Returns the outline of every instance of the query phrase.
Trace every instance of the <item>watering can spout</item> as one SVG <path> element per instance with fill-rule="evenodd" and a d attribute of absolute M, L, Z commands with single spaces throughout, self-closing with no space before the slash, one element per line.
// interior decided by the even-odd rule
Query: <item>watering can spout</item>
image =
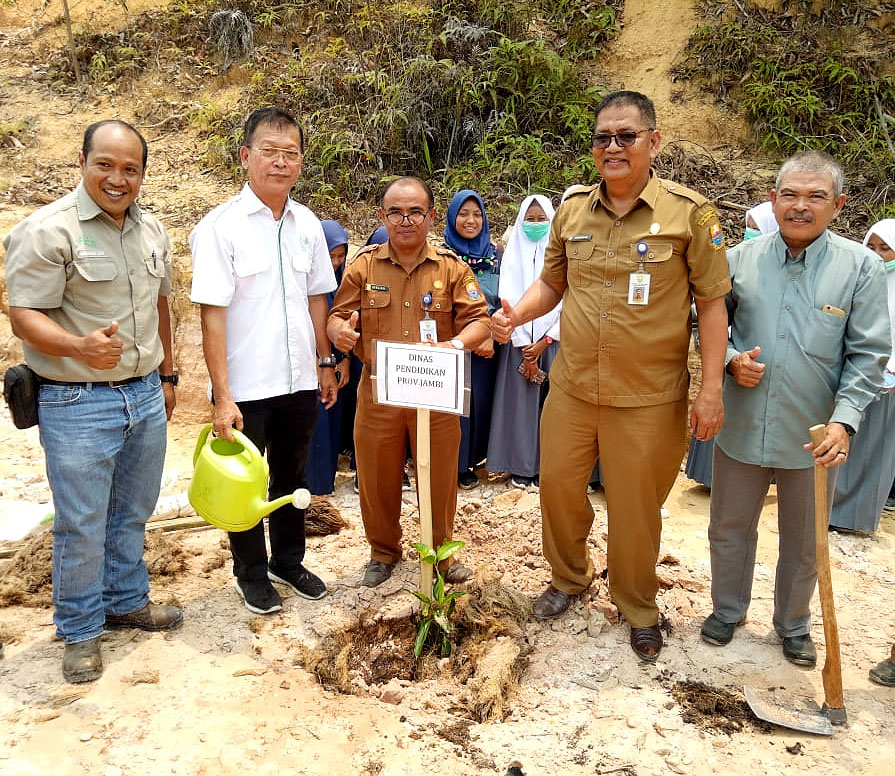
<path fill-rule="evenodd" d="M 256 510 L 253 516 L 259 521 L 264 517 L 283 506 L 292 505 L 299 509 L 305 509 L 310 503 L 310 494 L 308 490 L 303 488 L 298 488 L 292 493 L 280 497 L 268 502 L 262 500 L 256 505 Z"/>

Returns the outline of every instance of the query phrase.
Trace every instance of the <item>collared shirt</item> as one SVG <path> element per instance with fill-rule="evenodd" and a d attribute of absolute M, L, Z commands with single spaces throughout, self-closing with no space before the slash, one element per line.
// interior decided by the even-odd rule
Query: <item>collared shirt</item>
<path fill-rule="evenodd" d="M 551 370 L 551 380 L 565 390 L 591 403 L 615 406 L 646 406 L 679 400 L 687 396 L 691 297 L 706 301 L 721 297 L 730 289 L 723 239 L 716 213 L 702 196 L 682 186 L 651 175 L 632 210 L 621 218 L 613 212 L 604 192 L 598 186 L 574 190 L 559 207 L 553 220 L 541 278 L 563 294 L 562 345 Z M 641 267 L 650 277 L 648 304 L 629 304 L 629 280 Z M 640 242 L 647 245 L 642 257 L 637 247 Z"/>
<path fill-rule="evenodd" d="M 421 252 L 419 261 L 409 273 L 391 257 L 390 243 L 386 243 L 360 250 L 347 264 L 342 281 L 329 316 L 347 320 L 353 311 L 360 310 L 361 336 L 355 348 L 356 355 L 369 365 L 375 353 L 375 340 L 414 343 L 420 342 L 420 321 L 427 313 L 422 297 L 429 292 L 433 296 L 428 315 L 436 321 L 438 342 L 447 342 L 475 320 L 488 324 L 487 305 L 474 274 L 467 265 L 446 248 L 437 248 L 428 242 Z"/>
<path fill-rule="evenodd" d="M 758 361 L 766 365 L 763 379 L 753 388 L 740 387 L 729 373 L 724 378 L 725 422 L 716 440 L 727 455 L 741 462 L 768 467 L 809 468 L 814 460 L 801 446 L 809 441 L 809 427 L 839 421 L 858 429 L 863 411 L 883 384 L 883 370 L 891 349 L 883 263 L 862 245 L 826 231 L 805 249 L 797 260 L 791 257 L 779 232 L 743 242 L 728 253 L 733 287 L 728 300 L 731 331 L 726 361 L 758 345 L 762 348 Z"/>
<path fill-rule="evenodd" d="M 49 355 L 24 344 L 26 361 L 36 373 L 47 379 L 78 382 L 119 380 L 149 374 L 161 363 L 164 353 L 158 330 L 157 298 L 169 296 L 171 285 L 170 241 L 160 222 L 133 203 L 127 211 L 123 229 L 97 205 L 80 182 L 74 191 L 37 211 L 18 224 L 4 240 L 9 305 L 40 310 L 69 333 L 83 337 L 118 320 L 118 336 L 123 344 L 121 359 L 113 369 L 95 369 L 73 358 Z"/>
<path fill-rule="evenodd" d="M 272 212 L 246 184 L 240 193 L 208 213 L 192 231 L 189 241 L 193 256 L 192 302 L 227 308 L 226 328 L 228 383 L 234 401 L 250 401 L 318 388 L 316 341 L 308 306 L 308 297 L 334 291 L 336 283 L 323 230 L 317 217 L 307 208 L 288 197 L 281 220 L 275 220 Z"/>

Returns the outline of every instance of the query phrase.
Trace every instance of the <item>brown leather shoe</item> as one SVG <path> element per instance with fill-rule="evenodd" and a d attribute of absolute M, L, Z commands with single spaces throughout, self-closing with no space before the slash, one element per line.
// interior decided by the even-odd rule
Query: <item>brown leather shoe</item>
<path fill-rule="evenodd" d="M 121 615 L 105 614 L 105 625 L 106 629 L 131 628 L 136 628 L 147 631 L 175 630 L 183 624 L 183 613 L 178 607 L 160 605 L 149 603 L 140 609 L 130 613 Z"/>
<path fill-rule="evenodd" d="M 539 597 L 534 605 L 533 612 L 535 619 L 542 620 L 550 619 L 558 616 L 568 609 L 572 600 L 572 596 L 556 588 L 551 583 L 547 588 Z"/>
<path fill-rule="evenodd" d="M 663 638 L 658 624 L 653 626 L 640 628 L 631 627 L 630 638 L 630 643 L 633 650 L 640 659 L 647 662 L 654 662 L 656 661 L 663 646 Z"/>
<path fill-rule="evenodd" d="M 65 680 L 70 683 L 83 683 L 93 681 L 99 678 L 103 671 L 103 666 L 99 644 L 100 636 L 85 641 L 65 644 L 63 664 L 63 675 Z"/>

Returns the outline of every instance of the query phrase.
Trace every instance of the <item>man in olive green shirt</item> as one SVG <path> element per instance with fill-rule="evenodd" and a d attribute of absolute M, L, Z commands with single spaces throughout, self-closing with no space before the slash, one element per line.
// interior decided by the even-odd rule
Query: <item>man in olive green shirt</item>
<path fill-rule="evenodd" d="M 721 390 L 727 321 L 723 298 L 729 288 L 723 238 L 716 213 L 700 194 L 655 176 L 650 167 L 661 143 L 652 102 L 642 94 L 624 91 L 608 95 L 597 109 L 593 155 L 603 179 L 601 185 L 572 191 L 554 216 L 543 272 L 513 309 L 507 302 L 491 319 L 495 339 L 505 342 L 513 328 L 544 313 L 562 300 L 562 345 L 551 372 L 551 388 L 542 414 L 540 487 L 545 555 L 552 567 L 552 582 L 535 604 L 535 618 L 556 617 L 569 607 L 572 597 L 586 589 L 595 574 L 586 543 L 595 514 L 585 492 L 595 461 L 599 456 L 609 511 L 608 568 L 612 598 L 631 626 L 631 647 L 642 660 L 655 661 L 663 645 L 658 623 L 656 564 L 661 534 L 660 508 L 675 480 L 686 445 L 690 305 L 696 299 L 703 364 L 703 384 L 691 410 L 690 429 L 699 440 L 711 439 L 724 421 Z"/>
<path fill-rule="evenodd" d="M 26 218 L 4 239 L 12 331 L 23 340 L 27 363 L 40 377 L 38 416 L 48 478 L 54 499 L 53 596 L 56 633 L 65 643 L 63 676 L 74 683 L 96 680 L 104 670 L 98 642 L 104 628 L 131 627 L 154 631 L 176 628 L 183 624 L 180 608 L 150 604 L 148 574 L 143 558 L 145 524 L 157 501 L 165 455 L 166 423 L 175 405 L 171 327 L 168 298 L 171 286 L 169 241 L 161 224 L 135 204 L 145 173 L 148 146 L 138 131 L 123 121 L 102 121 L 87 127 L 79 160 L 83 179 L 75 191 Z"/>

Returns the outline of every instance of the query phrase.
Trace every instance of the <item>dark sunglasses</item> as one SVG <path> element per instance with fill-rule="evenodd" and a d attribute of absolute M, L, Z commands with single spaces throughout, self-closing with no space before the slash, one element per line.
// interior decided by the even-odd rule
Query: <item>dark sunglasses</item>
<path fill-rule="evenodd" d="M 651 128 L 637 131 L 624 131 L 613 134 L 598 134 L 594 136 L 593 143 L 593 147 L 600 149 L 605 149 L 609 147 L 614 138 L 619 148 L 625 148 L 633 146 L 636 142 L 639 135 L 655 131 Z"/>

